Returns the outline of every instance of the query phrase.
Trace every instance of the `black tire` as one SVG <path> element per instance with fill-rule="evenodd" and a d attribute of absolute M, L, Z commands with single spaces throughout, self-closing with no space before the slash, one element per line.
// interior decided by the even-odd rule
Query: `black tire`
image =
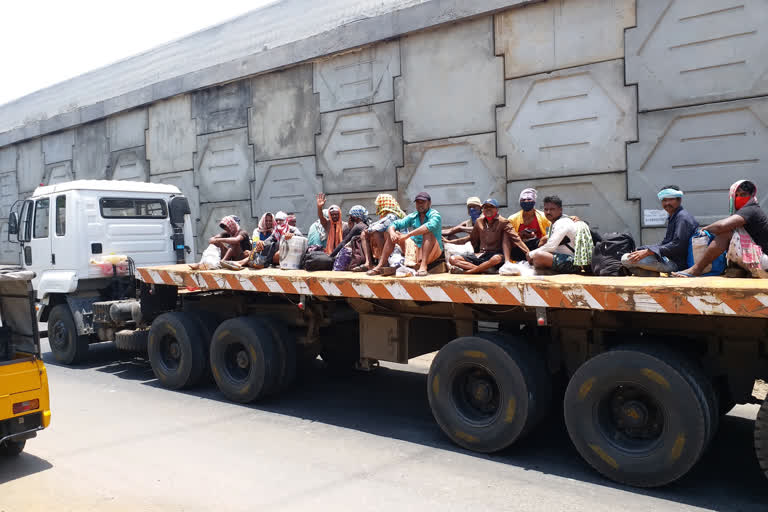
<path fill-rule="evenodd" d="M 171 312 L 160 315 L 153 321 L 150 329 L 147 349 L 152 369 L 163 387 L 170 389 L 180 389 L 192 386 L 199 382 L 204 373 L 206 364 L 206 357 L 205 344 L 200 326 L 194 314 L 183 312 Z"/>
<path fill-rule="evenodd" d="M 276 392 L 286 389 L 292 385 L 296 380 L 298 361 L 296 341 L 296 335 L 289 328 L 278 321 L 265 319 L 264 324 L 271 331 L 278 352 L 277 361 L 279 361 L 279 372 L 277 389 L 273 390 Z"/>
<path fill-rule="evenodd" d="M 22 440 L 20 441 L 7 441 L 1 444 L 0 445 L 0 456 L 5 456 L 10 457 L 19 456 L 23 451 L 25 447 L 26 440 Z"/>
<path fill-rule="evenodd" d="M 583 364 L 570 379 L 564 400 L 565 420 L 571 440 L 584 459 L 594 468 L 608 478 L 617 482 L 638 487 L 657 487 L 673 482 L 687 473 L 702 456 L 716 429 L 717 421 L 717 402 L 710 382 L 699 369 L 680 354 L 654 346 L 625 346 L 597 355 Z"/>
<path fill-rule="evenodd" d="M 220 325 L 214 334 L 210 348 L 210 359 L 212 372 L 218 388 L 230 400 L 243 403 L 248 403 L 268 395 L 279 388 L 280 365 L 280 353 L 272 334 L 262 321 L 253 317 L 239 317 L 227 320 Z"/>
<path fill-rule="evenodd" d="M 87 356 L 89 345 L 89 336 L 85 335 L 78 335 L 76 325 L 70 309 L 67 304 L 60 304 L 53 307 L 48 318 L 48 332 L 50 347 L 55 359 L 60 363 L 67 365 L 77 364 L 85 360 Z"/>
<path fill-rule="evenodd" d="M 360 359 L 360 333 L 358 321 L 351 321 L 337 324 L 325 329 L 321 336 L 322 349 L 320 355 L 330 372 L 337 375 L 345 375 L 351 373 L 354 369 L 356 364 Z"/>
<path fill-rule="evenodd" d="M 490 335 L 483 335 L 475 337 L 463 337 L 450 342 L 439 351 L 430 368 L 427 389 L 430 406 L 434 417 L 446 435 L 458 445 L 474 451 L 486 453 L 502 450 L 530 432 L 548 411 L 551 399 L 551 387 L 545 362 L 521 340 Z"/>
<path fill-rule="evenodd" d="M 118 331 L 115 335 L 114 343 L 116 348 L 125 351 L 146 354 L 147 350 L 149 334 L 149 330 L 142 329 L 140 330 L 126 330 Z"/>
<path fill-rule="evenodd" d="M 756 453 L 758 461 L 767 478 L 768 476 L 768 398 L 766 398 L 763 403 L 758 413 L 755 423 L 754 440 Z"/>

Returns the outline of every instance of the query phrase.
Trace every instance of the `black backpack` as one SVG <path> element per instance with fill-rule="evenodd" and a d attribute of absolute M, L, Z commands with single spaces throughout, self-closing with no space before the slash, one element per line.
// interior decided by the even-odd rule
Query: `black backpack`
<path fill-rule="evenodd" d="M 621 258 L 625 254 L 635 251 L 636 246 L 633 237 L 628 233 L 607 233 L 602 236 L 602 240 L 596 243 L 593 251 L 592 266 L 593 274 L 597 276 L 615 276 L 628 275 L 629 273 L 621 263 Z"/>
<path fill-rule="evenodd" d="M 308 271 L 328 271 L 333 269 L 334 259 L 323 251 L 310 251 L 305 254 L 301 267 Z"/>

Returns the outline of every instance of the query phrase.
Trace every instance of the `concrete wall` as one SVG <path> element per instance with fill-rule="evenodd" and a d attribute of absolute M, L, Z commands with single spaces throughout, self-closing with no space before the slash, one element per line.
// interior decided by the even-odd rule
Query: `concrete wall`
<path fill-rule="evenodd" d="M 704 223 L 726 214 L 728 186 L 737 179 L 750 176 L 762 189 L 768 182 L 762 163 L 768 158 L 768 90 L 762 56 L 767 45 L 768 5 L 761 0 L 746 0 L 730 7 L 717 0 L 549 0 L 533 3 L 520 0 L 395 0 L 358 2 L 357 17 L 350 14 L 354 1 L 332 0 L 347 9 L 336 18 L 322 10 L 322 23 L 334 18 L 340 25 L 318 36 L 313 30 L 274 53 L 241 46 L 240 64 L 209 63 L 219 70 L 173 77 L 171 68 L 159 72 L 157 82 L 121 92 L 123 99 L 84 107 L 77 116 L 35 118 L 32 98 L 0 108 L 0 112 L 24 117 L 21 108 L 27 104 L 31 121 L 0 134 L 0 219 L 6 218 L 12 202 L 29 195 L 37 185 L 73 178 L 146 180 L 177 185 L 189 197 L 199 243 L 217 231 L 217 220 L 226 213 L 238 214 L 250 231 L 265 210 L 296 213 L 304 230 L 315 220 L 315 195 L 322 191 L 346 210 L 358 202 L 370 210 L 379 191 L 396 195 L 406 210 L 417 191 L 429 190 L 447 225 L 464 219 L 466 196 L 495 197 L 513 213 L 521 190 L 534 185 L 542 196 L 559 194 L 569 211 L 589 221 L 600 231 L 628 231 L 650 243 L 664 234 L 652 214 L 660 208 L 654 194 L 662 185 L 677 184 L 686 190 L 685 205 Z M 226 41 L 257 23 L 258 11 L 193 41 L 180 55 L 213 36 Z M 16 259 L 16 247 L 0 239 L 0 260 Z M 298 12 L 312 2 L 288 0 L 278 6 Z M 264 11 L 262 21 L 276 22 L 276 11 Z M 126 66 L 123 62 L 112 70 L 119 75 Z M 165 50 L 148 53 L 161 60 Z M 61 85 L 62 98 L 73 84 Z M 55 87 L 44 98 L 53 102 Z M 304 16 L 319 15 L 314 6 Z"/>

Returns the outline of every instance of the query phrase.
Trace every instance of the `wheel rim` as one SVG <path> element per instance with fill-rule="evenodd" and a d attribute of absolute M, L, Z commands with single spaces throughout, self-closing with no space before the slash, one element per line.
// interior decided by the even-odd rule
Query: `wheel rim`
<path fill-rule="evenodd" d="M 649 451 L 655 447 L 660 440 L 664 431 L 665 423 L 664 409 L 652 394 L 642 387 L 629 384 L 623 384 L 618 386 L 604 396 L 600 401 L 597 408 L 598 422 L 603 434 L 614 446 L 623 451 L 639 453 Z"/>
<path fill-rule="evenodd" d="M 238 383 L 246 381 L 251 369 L 251 358 L 245 346 L 240 343 L 232 343 L 227 346 L 224 354 L 225 366 L 229 378 Z"/>
<path fill-rule="evenodd" d="M 181 347 L 177 340 L 173 336 L 167 335 L 161 339 L 159 350 L 160 362 L 164 370 L 168 372 L 173 372 L 179 369 L 181 359 Z"/>
<path fill-rule="evenodd" d="M 49 335 L 49 341 L 53 349 L 57 351 L 66 351 L 69 344 L 69 340 L 68 331 L 63 320 L 59 320 L 54 323 L 52 332 Z"/>
<path fill-rule="evenodd" d="M 457 369 L 452 380 L 451 393 L 451 398 L 455 408 L 462 417 L 469 423 L 479 426 L 491 424 L 499 414 L 501 401 L 501 393 L 496 378 L 487 368 L 479 365 L 466 365 Z"/>

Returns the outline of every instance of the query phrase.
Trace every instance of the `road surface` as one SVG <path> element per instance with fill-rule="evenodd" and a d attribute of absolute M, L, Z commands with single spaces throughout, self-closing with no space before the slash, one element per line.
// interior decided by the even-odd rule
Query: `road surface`
<path fill-rule="evenodd" d="M 320 368 L 310 372 L 294 390 L 268 401 L 247 406 L 226 402 L 212 384 L 185 393 L 160 389 L 147 362 L 119 354 L 109 343 L 91 347 L 91 362 L 79 368 L 57 366 L 48 352 L 44 354 L 50 377 L 53 418 L 51 427 L 29 442 L 20 459 L 0 461 L 0 512 L 61 511 L 300 511 L 347 510 L 446 511 L 483 510 L 629 512 L 703 510 L 768 511 L 768 482 L 758 468 L 752 446 L 752 432 L 757 406 L 738 406 L 725 420 L 710 452 L 686 478 L 662 490 L 639 490 L 612 484 L 588 468 L 571 446 L 560 415 L 554 414 L 547 424 L 518 445 L 494 456 L 479 455 L 457 448 L 447 440 L 431 417 L 425 392 L 427 367 L 391 365 L 372 374 L 358 374 L 347 380 L 333 379 Z"/>

